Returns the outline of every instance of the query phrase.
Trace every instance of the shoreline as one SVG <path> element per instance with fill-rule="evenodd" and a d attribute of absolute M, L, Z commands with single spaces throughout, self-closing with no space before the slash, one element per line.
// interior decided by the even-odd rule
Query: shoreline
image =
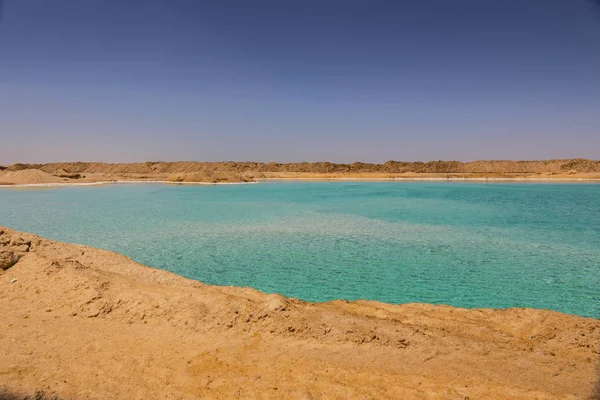
<path fill-rule="evenodd" d="M 278 296 L 308 304 L 316 305 L 340 302 L 352 303 L 357 302 L 367 302 L 391 307 L 409 305 L 417 305 L 437 307 L 445 307 L 467 311 L 489 311 L 528 310 L 546 312 L 557 313 L 578 318 L 591 319 L 596 320 L 600 322 L 600 317 L 596 317 L 577 314 L 546 308 L 524 307 L 462 307 L 444 303 L 437 303 L 415 302 L 401 303 L 387 302 L 379 300 L 361 298 L 356 300 L 349 300 L 342 298 L 330 300 L 318 301 L 305 300 L 293 297 L 288 297 L 279 293 L 270 293 L 248 286 L 209 284 L 197 279 L 187 277 L 167 269 L 141 264 L 125 254 L 114 251 L 81 244 L 73 242 L 64 242 L 57 240 L 46 238 L 32 232 L 23 232 L 7 226 L 0 225 L 0 236 L 6 231 L 24 235 L 39 238 L 44 241 L 52 242 L 68 246 L 87 248 L 91 250 L 114 254 L 142 267 L 157 272 L 173 275 L 185 280 L 200 283 L 200 284 L 217 288 L 249 290 L 255 291 L 265 296 Z M 0 242 L 0 251 L 2 251 L 2 245 Z M 2 273 L 2 269 L 0 266 L 0 277 Z"/>
<path fill-rule="evenodd" d="M 528 160 L 484 160 L 464 162 L 456 161 L 440 161 L 417 162 L 389 161 L 381 164 L 358 162 L 347 164 L 325 162 L 304 162 L 288 163 L 243 161 L 207 162 L 196 161 L 117 163 L 85 162 L 64 162 L 41 164 L 17 164 L 0 166 L 0 184 L 7 186 L 52 183 L 58 186 L 65 183 L 107 184 L 115 181 L 131 183 L 142 181 L 149 183 L 218 184 L 261 180 L 309 180 L 426 181 L 523 182 L 600 182 L 600 160 L 576 159 Z"/>
<path fill-rule="evenodd" d="M 0 188 L 11 188 L 34 187 L 54 187 L 77 186 L 93 186 L 117 184 L 159 184 L 182 185 L 234 185 L 253 184 L 259 182 L 177 182 L 158 180 L 117 180 L 115 181 L 82 182 L 42 183 L 16 184 L 10 184 L 6 185 L 0 184 Z"/>
<path fill-rule="evenodd" d="M 339 177 L 325 177 L 321 178 L 317 177 L 308 177 L 306 178 L 297 177 L 293 178 L 257 178 L 257 181 L 274 181 L 278 180 L 287 181 L 292 181 L 296 180 L 301 181 L 308 181 L 312 180 L 319 181 L 388 181 L 394 182 L 399 181 L 472 181 L 482 182 L 489 181 L 500 182 L 505 181 L 509 182 L 513 181 L 518 182 L 551 182 L 555 181 L 560 182 L 581 182 L 600 183 L 600 178 L 530 178 L 524 177 L 514 178 L 492 177 L 450 177 L 446 178 L 442 177 L 407 177 L 379 178 L 375 177 L 371 178 Z"/>
<path fill-rule="evenodd" d="M 157 398 L 158 394 L 172 398 L 268 398 L 408 398 L 513 398 L 532 399 L 587 398 L 595 393 L 600 365 L 600 319 L 527 308 L 495 309 L 468 309 L 426 304 L 389 304 L 367 300 L 312 303 L 261 292 L 248 287 L 212 286 L 163 270 L 148 267 L 114 252 L 54 241 L 0 226 L 0 313 L 6 326 L 0 333 L 0 392 L 31 394 L 41 391 L 49 397 L 102 399 L 107 398 L 131 398 L 132 394 L 123 392 L 123 388 L 135 388 L 135 398 Z"/>
<path fill-rule="evenodd" d="M 375 177 L 371 178 L 367 177 L 295 177 L 291 178 L 279 177 L 274 178 L 258 178 L 254 181 L 250 182 L 176 182 L 164 180 L 115 180 L 92 182 L 68 182 L 46 183 L 6 184 L 0 184 L 0 188 L 55 187 L 78 186 L 93 186 L 117 184 L 154 184 L 177 185 L 233 185 L 256 184 L 263 182 L 276 181 L 337 181 L 392 182 L 409 182 L 413 181 L 417 182 L 421 181 L 425 182 L 429 181 L 436 182 L 517 182 L 550 183 L 554 182 L 561 183 L 581 183 L 600 184 L 600 178 L 530 178 L 524 177 L 514 178 L 492 177 L 450 177 L 446 178 L 440 177 L 401 177 L 387 178 Z"/>

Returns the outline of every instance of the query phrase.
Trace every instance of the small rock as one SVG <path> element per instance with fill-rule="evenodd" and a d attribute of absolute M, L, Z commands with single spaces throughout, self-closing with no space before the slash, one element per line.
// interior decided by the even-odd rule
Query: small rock
<path fill-rule="evenodd" d="M 13 265 L 17 263 L 22 256 L 22 254 L 16 254 L 15 252 L 9 251 L 0 251 L 0 269 L 6 270 L 13 266 Z"/>
<path fill-rule="evenodd" d="M 287 307 L 287 302 L 285 298 L 283 296 L 275 294 L 271 294 L 266 301 L 266 309 L 269 311 L 285 311 Z"/>

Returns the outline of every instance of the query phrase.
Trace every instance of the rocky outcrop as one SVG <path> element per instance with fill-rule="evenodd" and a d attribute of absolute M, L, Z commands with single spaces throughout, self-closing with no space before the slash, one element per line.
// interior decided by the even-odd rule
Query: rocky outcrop
<path fill-rule="evenodd" d="M 5 229 L 0 229 L 0 270 L 7 270 L 17 263 L 24 255 L 30 251 L 31 245 L 31 241 L 18 236 L 12 236 Z"/>

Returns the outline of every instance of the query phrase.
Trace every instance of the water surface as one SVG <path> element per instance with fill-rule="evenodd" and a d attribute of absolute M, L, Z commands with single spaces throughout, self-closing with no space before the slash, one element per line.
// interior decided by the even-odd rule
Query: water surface
<path fill-rule="evenodd" d="M 144 264 L 169 270 L 210 284 L 247 286 L 313 301 L 366 298 L 394 303 L 415 302 L 441 303 L 464 307 L 537 307 L 600 318 L 600 184 L 558 184 L 446 182 L 270 182 L 253 185 L 183 186 L 142 184 L 32 189 L 0 188 L 0 225 L 36 233 L 49 238 L 113 250 L 127 255 Z"/>

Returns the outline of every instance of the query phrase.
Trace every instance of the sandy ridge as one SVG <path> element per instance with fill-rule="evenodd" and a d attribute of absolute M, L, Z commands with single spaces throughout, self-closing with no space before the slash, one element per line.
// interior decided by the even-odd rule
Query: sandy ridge
<path fill-rule="evenodd" d="M 579 173 L 600 173 L 600 160 L 576 159 L 557 159 L 553 160 L 525 160 L 521 161 L 503 160 L 483 160 L 467 162 L 451 161 L 410 162 L 396 161 L 390 161 L 380 164 L 357 162 L 350 164 L 344 164 L 327 162 L 271 163 L 253 162 L 199 162 L 195 161 L 128 163 L 122 163 L 74 162 L 25 165 L 16 165 L 12 168 L 36 168 L 52 174 L 59 172 L 66 173 L 90 173 L 137 174 L 215 172 L 213 171 L 228 172 L 295 173 L 471 173 L 566 173 L 570 172 Z"/>
<path fill-rule="evenodd" d="M 118 184 L 157 184 L 180 185 L 235 185 L 259 183 L 255 181 L 251 182 L 177 182 L 158 180 L 112 180 L 110 181 L 78 182 L 76 181 L 61 182 L 55 183 L 26 183 L 4 184 L 0 184 L 0 188 L 16 188 L 39 187 L 52 187 L 75 186 L 92 186 Z"/>
<path fill-rule="evenodd" d="M 373 164 L 357 162 L 350 164 L 338 164 L 326 162 L 306 163 L 213 162 L 155 162 L 114 164 L 89 162 L 76 162 L 41 164 L 16 164 L 6 167 L 0 167 L 0 184 L 83 183 L 90 183 L 112 181 L 165 181 L 179 183 L 209 182 L 213 183 L 236 182 L 246 182 L 269 179 L 341 179 L 390 180 L 437 180 L 460 181 L 467 180 L 484 181 L 507 180 L 542 181 L 558 180 L 567 181 L 600 181 L 600 161 L 583 159 L 565 159 L 563 160 L 515 161 L 496 160 L 467 162 L 447 161 L 411 162 L 389 161 L 383 164 Z"/>
<path fill-rule="evenodd" d="M 8 171 L 0 171 L 0 185 L 29 184 L 29 183 L 42 184 L 55 184 L 68 182 L 68 179 L 58 177 L 37 169 L 24 169 L 26 170 Z"/>
<path fill-rule="evenodd" d="M 307 399 L 390 398 L 584 399 L 593 397 L 600 352 L 600 320 L 532 309 L 470 310 L 421 304 L 393 305 L 367 301 L 350 302 L 340 301 L 318 304 L 266 294 L 247 288 L 210 286 L 163 271 L 146 267 L 115 253 L 77 245 L 61 243 L 0 227 L 0 294 L 0 388 L 9 393 L 31 394 L 37 391 L 67 399 L 103 398 L 302 398 Z"/>

